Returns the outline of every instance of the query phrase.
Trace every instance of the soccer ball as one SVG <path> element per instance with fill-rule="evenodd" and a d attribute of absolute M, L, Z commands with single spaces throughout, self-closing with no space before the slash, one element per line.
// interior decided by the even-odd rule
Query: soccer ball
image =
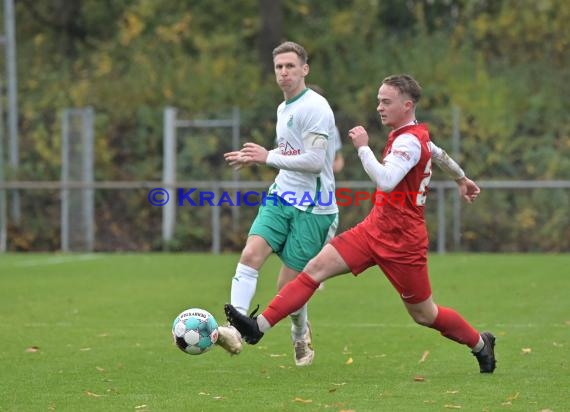
<path fill-rule="evenodd" d="M 172 325 L 172 334 L 174 342 L 178 348 L 188 354 L 197 355 L 207 352 L 216 342 L 218 338 L 218 325 L 214 317 L 208 311 L 198 308 L 192 308 L 184 311 L 177 316 Z"/>

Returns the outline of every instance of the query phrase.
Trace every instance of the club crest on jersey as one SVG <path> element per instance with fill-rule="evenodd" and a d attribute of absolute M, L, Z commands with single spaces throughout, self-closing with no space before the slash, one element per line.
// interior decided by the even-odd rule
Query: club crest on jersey
<path fill-rule="evenodd" d="M 280 142 L 278 146 L 281 154 L 289 156 L 290 155 L 297 155 L 301 154 L 301 150 L 299 149 L 294 148 L 289 142 L 285 141 L 286 142 Z"/>

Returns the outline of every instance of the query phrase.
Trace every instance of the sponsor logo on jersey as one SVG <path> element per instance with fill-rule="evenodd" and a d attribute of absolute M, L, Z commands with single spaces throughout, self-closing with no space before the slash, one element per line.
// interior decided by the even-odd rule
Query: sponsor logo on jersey
<path fill-rule="evenodd" d="M 393 150 L 391 153 L 395 156 L 401 157 L 407 161 L 408 161 L 412 158 L 411 157 L 408 152 L 400 150 Z"/>
<path fill-rule="evenodd" d="M 302 150 L 294 148 L 289 142 L 285 141 L 286 142 L 280 142 L 278 146 L 281 154 L 284 155 L 288 156 L 295 155 L 300 155 Z"/>

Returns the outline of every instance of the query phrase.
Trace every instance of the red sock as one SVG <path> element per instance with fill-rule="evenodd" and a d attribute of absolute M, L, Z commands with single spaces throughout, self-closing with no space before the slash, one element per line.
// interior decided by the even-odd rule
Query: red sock
<path fill-rule="evenodd" d="M 320 284 L 315 281 L 303 271 L 294 280 L 287 283 L 277 294 L 266 309 L 262 313 L 263 317 L 273 326 L 285 317 L 299 309 L 309 300 Z"/>
<path fill-rule="evenodd" d="M 444 307 L 438 305 L 438 314 L 434 322 L 430 327 L 439 331 L 444 336 L 459 343 L 464 344 L 472 348 L 478 343 L 480 335 L 461 315 L 452 309 Z"/>

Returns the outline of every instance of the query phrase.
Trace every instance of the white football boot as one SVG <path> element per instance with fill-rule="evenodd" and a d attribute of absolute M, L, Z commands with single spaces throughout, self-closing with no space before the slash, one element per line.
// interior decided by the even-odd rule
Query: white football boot
<path fill-rule="evenodd" d="M 243 347 L 241 335 L 237 329 L 230 325 L 225 326 L 218 326 L 218 333 L 219 335 L 216 344 L 220 346 L 232 355 L 236 355 L 240 353 Z"/>
<path fill-rule="evenodd" d="M 301 340 L 294 340 L 293 344 L 294 346 L 294 358 L 296 366 L 307 366 L 311 365 L 315 355 L 314 350 L 312 344 L 312 340 L 311 327 L 309 322 L 307 322 L 307 330 L 303 339 Z"/>

